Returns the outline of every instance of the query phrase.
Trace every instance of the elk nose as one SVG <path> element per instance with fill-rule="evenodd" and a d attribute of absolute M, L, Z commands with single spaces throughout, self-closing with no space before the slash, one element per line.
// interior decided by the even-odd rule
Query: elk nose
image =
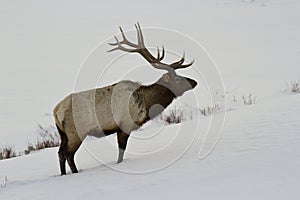
<path fill-rule="evenodd" d="M 188 79 L 189 83 L 193 89 L 194 88 L 195 88 L 197 84 L 197 82 L 196 81 L 192 79 Z"/>

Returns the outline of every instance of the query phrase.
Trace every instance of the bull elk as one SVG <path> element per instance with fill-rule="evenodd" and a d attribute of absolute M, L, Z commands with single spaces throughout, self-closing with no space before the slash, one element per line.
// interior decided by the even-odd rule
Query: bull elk
<path fill-rule="evenodd" d="M 116 43 L 108 43 L 115 48 L 108 51 L 110 52 L 119 50 L 130 53 L 137 53 L 144 57 L 154 68 L 168 71 L 161 78 L 151 85 L 143 85 L 139 83 L 130 81 L 121 81 L 109 86 L 71 94 L 64 98 L 54 109 L 54 116 L 56 125 L 61 138 L 61 142 L 58 153 L 60 166 L 61 175 L 66 175 L 66 160 L 68 163 L 73 174 L 78 172 L 74 160 L 74 155 L 87 135 L 98 137 L 103 137 L 117 132 L 117 138 L 119 153 L 117 163 L 122 162 L 128 139 L 132 131 L 137 129 L 145 123 L 160 114 L 173 100 L 187 91 L 192 89 L 197 85 L 197 81 L 176 74 L 175 70 L 182 68 L 186 68 L 192 65 L 193 61 L 184 65 L 185 55 L 178 61 L 168 64 L 162 62 L 165 55 L 165 50 L 157 48 L 157 57 L 153 56 L 145 46 L 141 29 L 138 23 L 135 26 L 137 33 L 138 44 L 130 42 L 126 37 L 121 27 L 120 28 L 122 38 L 122 42 L 115 36 Z"/>

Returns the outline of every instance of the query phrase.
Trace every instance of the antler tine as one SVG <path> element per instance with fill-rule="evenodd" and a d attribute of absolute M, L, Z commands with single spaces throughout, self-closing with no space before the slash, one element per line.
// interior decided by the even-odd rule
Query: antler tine
<path fill-rule="evenodd" d="M 111 52 L 116 50 L 120 48 L 120 43 L 117 37 L 114 35 L 114 37 L 116 41 L 116 43 L 109 43 L 109 45 L 113 46 L 118 45 L 118 46 L 112 49 L 107 51 L 107 52 Z"/>
<path fill-rule="evenodd" d="M 173 68 L 175 69 L 177 69 L 175 68 L 183 64 L 185 60 L 185 53 L 184 51 L 182 58 L 180 60 L 175 62 L 169 65 Z"/>
<path fill-rule="evenodd" d="M 119 42 L 115 43 L 108 43 L 109 45 L 114 46 L 121 44 L 125 44 L 131 47 L 136 48 L 139 46 L 131 42 L 127 39 L 123 30 L 121 26 L 119 26 L 120 31 L 123 39 L 122 41 L 118 43 Z M 114 36 L 115 38 L 117 37 L 115 36 Z M 118 40 L 117 38 L 116 41 Z"/>
<path fill-rule="evenodd" d="M 156 60 L 159 61 L 163 60 L 165 53 L 164 47 L 162 45 L 162 54 L 160 57 L 160 50 L 158 46 L 157 49 L 157 56 Z"/>
<path fill-rule="evenodd" d="M 159 61 L 163 60 L 165 55 L 165 50 L 163 45 L 162 47 L 162 55 L 159 59 Z"/>
<path fill-rule="evenodd" d="M 123 40 L 127 40 L 123 30 L 121 26 L 119 26 L 119 28 L 123 38 Z"/>
<path fill-rule="evenodd" d="M 135 26 L 137 32 L 138 46 L 140 45 L 140 38 L 139 34 L 140 34 L 136 23 Z"/>
<path fill-rule="evenodd" d="M 119 41 L 117 37 L 116 36 L 115 34 L 114 36 L 115 41 L 116 39 L 116 43 L 108 43 L 109 45 L 114 46 L 119 45 Z"/>
<path fill-rule="evenodd" d="M 136 50 L 134 49 L 129 49 L 124 47 L 120 45 L 116 47 L 107 51 L 107 52 L 111 52 L 117 50 L 121 50 L 127 52 L 136 52 Z"/>
<path fill-rule="evenodd" d="M 138 45 L 131 42 L 127 39 L 123 30 L 121 26 L 119 28 L 122 35 L 123 41 L 122 40 L 121 44 L 125 44 L 132 47 L 137 48 L 138 46 Z"/>
<path fill-rule="evenodd" d="M 140 25 L 139 25 L 138 21 L 136 25 L 135 23 L 136 31 L 137 29 L 138 43 L 138 47 L 142 49 L 145 48 L 144 40 Z"/>
<path fill-rule="evenodd" d="M 171 67 L 174 69 L 186 68 L 190 66 L 194 63 L 194 58 L 190 63 L 183 65 L 179 65 L 175 67 Z"/>
<path fill-rule="evenodd" d="M 183 66 L 180 68 L 185 68 L 191 66 L 194 62 L 195 61 L 194 58 L 191 62 L 185 65 L 181 65 Z"/>
<path fill-rule="evenodd" d="M 114 37 L 116 41 L 116 43 L 108 43 L 113 46 L 118 45 L 118 46 L 112 49 L 107 51 L 107 52 L 111 52 L 117 50 L 121 50 L 127 52 L 136 52 L 136 49 L 130 49 L 126 48 L 121 45 L 122 43 L 123 45 L 124 41 L 120 42 L 116 36 L 114 34 Z"/>
<path fill-rule="evenodd" d="M 190 63 L 183 65 L 182 64 L 184 63 L 185 59 L 185 53 L 184 51 L 182 58 L 178 61 L 171 64 L 170 65 L 174 70 L 182 68 L 185 68 L 191 66 L 194 62 L 194 58 Z"/>

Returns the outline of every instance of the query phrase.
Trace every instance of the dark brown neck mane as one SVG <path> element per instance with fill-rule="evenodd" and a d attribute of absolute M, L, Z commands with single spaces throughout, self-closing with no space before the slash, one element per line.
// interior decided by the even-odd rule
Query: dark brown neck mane
<path fill-rule="evenodd" d="M 148 86 L 143 86 L 139 89 L 144 98 L 146 106 L 146 108 L 149 118 L 153 118 L 161 113 L 173 100 L 176 96 L 175 95 L 171 90 L 164 86 L 160 84 L 156 83 L 153 84 Z M 153 106 L 156 105 L 158 106 Z"/>

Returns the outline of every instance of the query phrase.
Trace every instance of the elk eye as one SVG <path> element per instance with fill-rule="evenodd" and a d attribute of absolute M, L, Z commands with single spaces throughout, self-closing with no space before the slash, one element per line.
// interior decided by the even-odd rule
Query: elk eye
<path fill-rule="evenodd" d="M 170 77 L 168 76 L 170 75 L 165 74 L 167 75 L 163 76 L 165 82 L 169 82 Z"/>
<path fill-rule="evenodd" d="M 177 82 L 181 81 L 181 78 L 180 77 L 176 77 L 173 79 Z"/>

